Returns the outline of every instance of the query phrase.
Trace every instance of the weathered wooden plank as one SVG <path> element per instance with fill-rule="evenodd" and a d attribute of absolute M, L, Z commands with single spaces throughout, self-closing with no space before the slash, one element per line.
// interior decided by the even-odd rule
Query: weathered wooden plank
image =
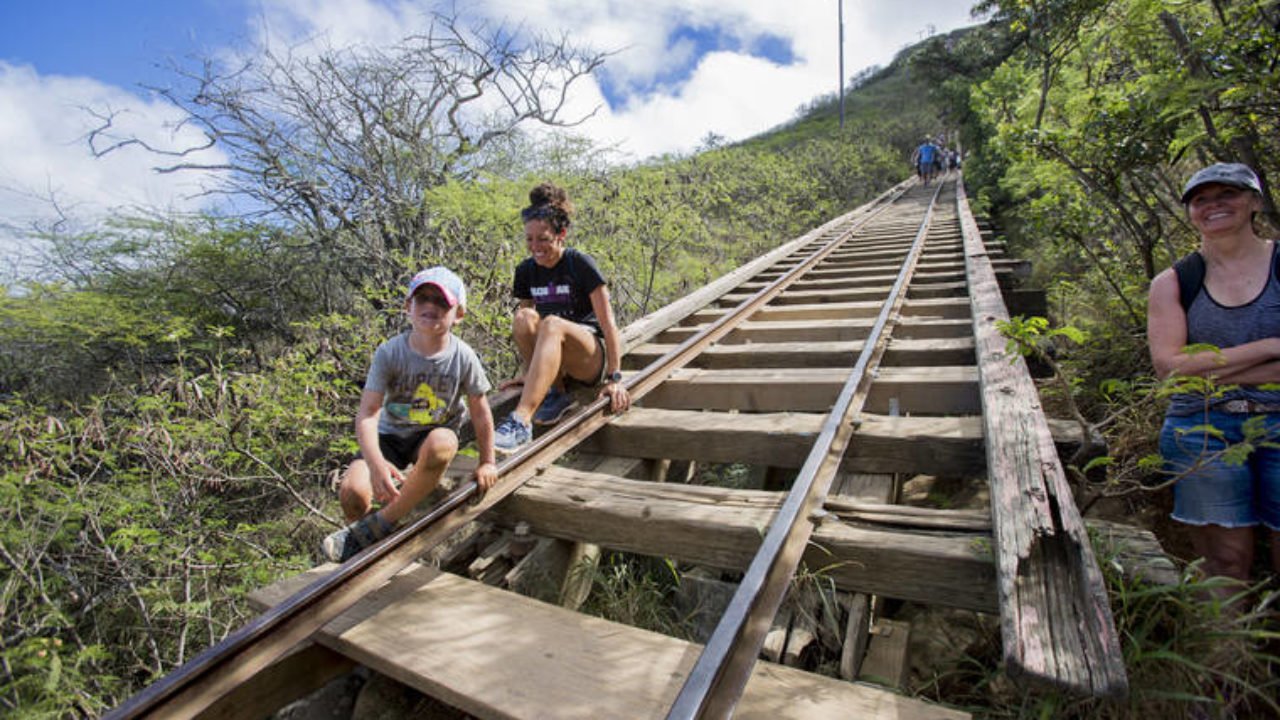
<path fill-rule="evenodd" d="M 993 520 L 997 552 L 1004 655 L 1010 675 L 1030 678 L 1074 691 L 1106 696 L 1127 693 L 1127 676 L 1102 577 L 1093 554 L 1090 539 L 1075 504 L 1039 402 L 1038 392 L 1020 355 L 1012 358 L 1005 351 L 1007 341 L 995 326 L 1008 316 L 987 254 L 962 192 L 957 193 L 957 205 L 965 227 L 966 255 L 983 400 Z"/>
<path fill-rule="evenodd" d="M 874 323 L 872 317 L 815 321 L 772 321 L 746 322 L 720 340 L 721 344 L 735 344 L 769 342 L 816 342 L 861 340 L 865 339 Z M 923 339 L 967 337 L 971 332 L 971 320 L 957 319 L 907 318 L 895 327 L 894 337 L 900 339 Z M 673 328 L 663 332 L 655 340 L 660 343 L 673 344 L 680 343 L 708 326 L 692 325 Z"/>
<path fill-rule="evenodd" d="M 958 283 L 913 284 L 909 291 L 910 297 L 917 299 L 948 298 L 967 297 L 968 289 L 964 282 Z"/>
<path fill-rule="evenodd" d="M 848 374 L 845 368 L 820 368 L 789 370 L 775 369 L 727 370 L 687 369 L 676 372 L 665 383 L 645 397 L 644 405 L 651 408 L 721 410 L 825 412 L 830 407 Z M 934 368 L 890 367 L 882 369 L 872 384 L 866 407 L 869 412 L 888 414 L 891 400 L 896 398 L 900 412 L 906 414 L 975 414 L 980 411 L 975 367 L 955 366 Z"/>
<path fill-rule="evenodd" d="M 480 718 L 617 718 L 661 715 L 669 707 L 696 658 L 698 646 L 663 635 L 583 615 L 414 564 L 317 632 L 317 641 L 399 681 Z M 844 682 L 769 663 L 757 664 L 734 716 L 741 718 L 843 718 L 853 716 L 897 718 L 961 718 L 967 715 L 872 687 Z M 255 601 L 269 606 L 333 568 L 323 566 L 254 593 Z"/>
<path fill-rule="evenodd" d="M 932 241 L 922 256 L 917 268 L 919 272 L 927 273 L 953 271 L 964 274 L 963 243 L 951 243 L 952 250 L 944 254 L 930 251 Z M 1032 268 L 1030 261 L 1018 258 L 993 259 L 992 264 L 998 274 L 1008 272 L 1024 275 Z M 806 276 L 817 279 L 844 275 L 845 269 L 823 265 L 814 269 Z M 892 273 L 898 267 L 897 263 L 881 262 L 861 267 L 864 272 Z M 758 279 L 781 276 L 771 268 L 759 274 Z"/>
<path fill-rule="evenodd" d="M 566 560 L 559 587 L 559 601 L 561 606 L 573 610 L 579 609 L 589 596 L 601 555 L 600 545 L 589 542 L 578 542 L 565 549 Z M 628 458 L 592 455 L 579 452 L 570 463 L 573 468 L 625 478 L 644 467 L 645 461 L 638 458 Z"/>
<path fill-rule="evenodd" d="M 908 655 L 911 627 L 909 623 L 886 619 L 879 619 L 872 628 L 866 654 L 859 673 L 859 679 L 896 688 L 905 688 L 909 677 Z"/>
<path fill-rule="evenodd" d="M 694 564 L 739 571 L 748 566 L 782 500 L 782 493 L 627 481 L 611 477 L 551 467 L 494 509 L 510 522 L 527 521 L 535 533 L 574 540 L 591 538 L 605 547 L 649 556 L 668 557 Z M 897 527 L 844 523 L 832 514 L 817 526 L 803 560 L 811 571 L 820 571 L 842 589 L 992 613 L 997 609 L 989 533 L 918 531 L 906 529 L 911 518 L 903 518 Z"/>
<path fill-rule="evenodd" d="M 852 367 L 862 346 L 860 341 L 839 342 L 767 343 L 749 344 L 713 345 L 695 359 L 691 366 L 717 369 L 775 367 L 807 368 L 818 367 Z M 923 366 L 964 365 L 973 363 L 973 342 L 971 337 L 916 340 L 893 340 L 885 353 L 884 366 Z M 636 348 L 624 358 L 624 366 L 633 369 L 645 367 L 671 350 L 676 346 L 656 343 L 649 343 Z"/>
<path fill-rule="evenodd" d="M 888 295 L 890 284 L 882 286 L 836 290 L 831 291 L 825 290 L 789 290 L 774 298 L 771 304 L 780 305 L 835 303 L 863 301 L 881 301 Z M 730 293 L 721 298 L 721 303 L 735 305 L 750 297 L 750 293 Z"/>
<path fill-rule="evenodd" d="M 864 593 L 851 593 L 848 598 L 848 615 L 841 655 L 840 670 L 841 677 L 847 680 L 854 680 L 858 678 L 869 641 L 871 597 Z"/>
<path fill-rule="evenodd" d="M 594 538 L 610 548 L 730 570 L 742 570 L 750 560 L 782 497 L 780 493 L 630 481 L 555 467 L 528 483 L 494 510 L 511 522 L 525 520 L 539 534 L 568 539 Z M 972 511 L 942 510 L 851 501 L 842 497 L 829 497 L 824 507 L 831 516 L 819 524 L 814 536 L 814 548 L 806 560 L 810 568 L 823 568 L 840 588 L 991 613 L 998 612 L 989 524 Z M 1150 582 L 1177 584 L 1179 573 L 1149 530 L 1091 519 L 1089 529 L 1110 545 L 1125 574 Z"/>
<path fill-rule="evenodd" d="M 822 424 L 823 415 L 807 413 L 724 413 L 634 408 L 588 438 L 582 446 L 588 451 L 636 457 L 667 457 L 675 459 L 796 467 L 801 466 Z M 986 470 L 981 421 L 980 417 L 891 417 L 865 414 L 842 467 L 854 472 L 897 472 L 979 476 Z M 1054 421 L 1055 435 L 1069 453 L 1079 444 L 1079 427 L 1073 423 Z"/>
<path fill-rule="evenodd" d="M 892 285 L 896 277 L 896 272 L 882 273 L 857 272 L 856 273 L 847 272 L 843 275 L 819 279 L 808 279 L 800 280 L 791 285 L 790 291 L 805 292 L 829 292 L 849 289 L 886 288 Z M 752 290 L 764 287 L 765 283 L 748 283 L 741 286 L 741 290 Z"/>
<path fill-rule="evenodd" d="M 769 305 L 753 314 L 751 321 L 781 321 L 826 320 L 853 318 L 875 318 L 880 308 L 880 303 L 868 301 L 859 302 L 825 303 L 783 306 Z M 901 311 L 904 317 L 923 317 L 939 319 L 970 319 L 970 307 L 967 299 L 946 299 L 932 299 L 908 300 Z M 692 313 L 684 320 L 689 323 L 710 323 L 727 313 L 728 309 L 711 307 Z"/>
<path fill-rule="evenodd" d="M 893 474 L 873 473 L 841 473 L 834 481 L 826 502 L 828 507 L 834 501 L 888 504 L 894 502 L 898 492 L 898 485 Z"/>

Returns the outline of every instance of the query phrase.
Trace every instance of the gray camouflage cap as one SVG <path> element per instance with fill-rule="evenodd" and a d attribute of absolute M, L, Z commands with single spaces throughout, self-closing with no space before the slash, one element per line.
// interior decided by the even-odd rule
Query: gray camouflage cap
<path fill-rule="evenodd" d="M 1222 184 L 1250 190 L 1261 195 L 1261 185 L 1257 176 L 1252 169 L 1242 163 L 1217 163 L 1197 171 L 1188 181 L 1182 190 L 1181 203 L 1186 204 L 1197 189 L 1204 185 L 1211 184 Z"/>

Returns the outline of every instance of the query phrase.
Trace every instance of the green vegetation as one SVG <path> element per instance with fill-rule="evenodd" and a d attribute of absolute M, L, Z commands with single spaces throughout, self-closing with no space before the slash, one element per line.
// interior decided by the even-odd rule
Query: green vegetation
<path fill-rule="evenodd" d="M 985 0 L 993 24 L 925 41 L 889 67 L 856 77 L 842 134 L 834 98 L 820 98 L 784 128 L 735 145 L 709 138 L 702 152 L 629 166 L 610 166 L 608 152 L 568 135 L 533 136 L 527 123 L 565 124 L 558 108 L 532 107 L 432 135 L 389 107 L 432 108 L 451 93 L 476 58 L 453 58 L 460 77 L 435 76 L 417 62 L 447 46 L 340 52 L 306 61 L 266 56 L 225 77 L 194 71 L 167 98 L 240 160 L 221 189 L 264 210 L 246 217 L 121 217 L 90 233 L 51 232 L 50 275 L 0 294 L 0 494 L 0 709 L 17 717 L 93 715 L 124 700 L 249 619 L 244 592 L 314 563 L 316 542 L 340 520 L 331 480 L 354 448 L 349 424 L 374 344 L 400 327 L 400 284 L 417 267 L 446 262 L 468 281 L 471 307 L 458 332 L 480 352 L 495 381 L 515 370 L 508 334 L 511 270 L 525 252 L 517 213 L 533 183 L 548 178 L 566 186 L 580 211 L 570 241 L 599 259 L 624 324 L 871 197 L 906 175 L 909 152 L 924 134 L 958 129 L 970 192 L 1051 290 L 1055 326 L 1022 320 L 1024 340 L 1053 348 L 1063 381 L 1055 390 L 1106 436 L 1114 465 L 1081 467 L 1090 497 L 1116 489 L 1096 472 L 1120 476 L 1130 512 L 1162 498 L 1129 492 L 1154 473 L 1139 460 L 1151 452 L 1159 412 L 1143 341 L 1145 283 L 1195 241 L 1176 200 L 1180 183 L 1193 167 L 1217 159 L 1243 159 L 1267 179 L 1280 173 L 1279 73 L 1280 9 L 1274 2 L 1163 2 L 1155 0 Z M 1190 704 L 1227 701 L 1243 712 L 1275 710 L 1275 620 L 1268 607 L 1231 619 L 1207 616 L 1196 584 L 1153 590 L 1112 578 L 1112 592 L 1136 691 L 1128 709 L 990 690 L 999 658 L 976 647 L 967 667 L 935 680 L 926 693 L 998 717 L 1180 716 Z M 592 610 L 652 627 L 679 626 L 657 603 L 675 580 L 670 569 L 612 558 L 600 570 Z M 535 42 L 523 57 L 568 81 L 594 70 L 601 57 Z M 1218 666 L 1225 636 L 1241 654 Z M 362 127 L 362 138 L 325 135 L 341 128 Z M 1263 222 L 1280 226 L 1271 198 Z"/>

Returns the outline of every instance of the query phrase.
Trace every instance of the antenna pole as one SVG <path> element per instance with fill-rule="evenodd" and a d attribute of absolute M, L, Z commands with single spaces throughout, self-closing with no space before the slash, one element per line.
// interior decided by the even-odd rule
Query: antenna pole
<path fill-rule="evenodd" d="M 840 130 L 843 131 L 845 120 L 845 105 L 844 88 L 845 84 L 844 61 L 844 35 L 843 12 L 843 0 L 837 0 L 838 10 L 839 40 L 839 84 L 838 82 L 840 103 L 839 126 Z"/>

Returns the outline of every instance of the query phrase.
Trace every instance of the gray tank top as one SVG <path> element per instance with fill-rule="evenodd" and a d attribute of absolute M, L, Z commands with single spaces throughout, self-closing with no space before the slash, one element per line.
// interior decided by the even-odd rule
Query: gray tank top
<path fill-rule="evenodd" d="M 1274 271 L 1279 243 L 1273 241 L 1272 261 L 1267 281 L 1259 295 L 1248 303 L 1232 307 L 1223 306 L 1213 299 L 1202 283 L 1187 311 L 1187 344 L 1210 344 L 1223 349 L 1270 337 L 1280 337 L 1280 283 Z M 1264 391 L 1253 385 L 1246 385 L 1227 392 L 1210 402 L 1215 405 L 1232 400 L 1249 400 L 1262 403 L 1280 405 L 1280 391 Z M 1186 415 L 1201 412 L 1205 406 L 1203 396 L 1198 394 L 1178 394 L 1171 397 L 1169 414 Z"/>

